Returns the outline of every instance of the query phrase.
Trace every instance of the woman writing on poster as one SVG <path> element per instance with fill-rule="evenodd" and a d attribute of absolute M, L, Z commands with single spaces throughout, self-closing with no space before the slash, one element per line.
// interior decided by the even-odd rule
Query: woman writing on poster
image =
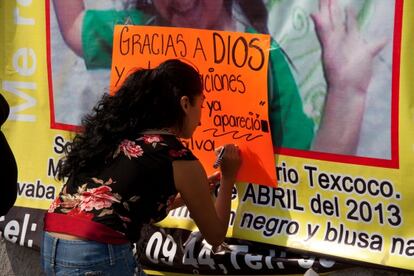
<path fill-rule="evenodd" d="M 221 175 L 219 192 L 214 204 L 210 195 L 208 179 L 201 164 L 189 149 L 185 148 L 178 138 L 190 138 L 199 124 L 204 97 L 200 75 L 192 66 L 177 60 L 167 60 L 154 69 L 140 69 L 130 75 L 114 96 L 104 95 L 92 113 L 85 118 L 82 132 L 76 135 L 66 152 L 66 156 L 58 167 L 58 178 L 67 180 L 62 190 L 45 215 L 44 226 L 44 240 L 42 248 L 43 268 L 47 275 L 83 275 L 87 273 L 107 273 L 111 275 L 133 275 L 137 265 L 132 252 L 131 243 L 139 241 L 142 226 L 162 220 L 173 206 L 178 193 L 190 212 L 193 219 L 207 242 L 214 246 L 220 245 L 223 241 L 227 231 L 230 214 L 231 197 L 236 175 L 241 163 L 238 147 L 231 144 L 226 145 L 220 167 Z"/>

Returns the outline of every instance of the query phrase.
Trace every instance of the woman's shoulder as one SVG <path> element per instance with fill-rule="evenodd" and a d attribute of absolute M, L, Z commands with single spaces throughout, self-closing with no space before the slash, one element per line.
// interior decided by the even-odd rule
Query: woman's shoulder
<path fill-rule="evenodd" d="M 163 155 L 168 158 L 172 161 L 179 160 L 197 160 L 193 153 L 174 135 L 158 134 L 141 134 L 133 139 L 125 139 L 120 142 L 113 156 L 116 157 L 120 154 L 122 154 L 129 158 L 129 159 L 154 155 Z"/>

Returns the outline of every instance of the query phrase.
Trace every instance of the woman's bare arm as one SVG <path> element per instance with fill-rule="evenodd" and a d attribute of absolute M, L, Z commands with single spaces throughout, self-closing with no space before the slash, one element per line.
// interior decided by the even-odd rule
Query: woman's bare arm
<path fill-rule="evenodd" d="M 209 184 L 204 169 L 199 161 L 177 161 L 173 163 L 175 185 L 190 212 L 192 218 L 208 243 L 214 246 L 220 245 L 223 241 L 227 231 L 230 215 L 232 190 L 237 172 L 241 162 L 237 147 L 227 145 L 225 155 L 223 159 L 221 167 L 222 175 L 220 188 L 215 202 L 213 202 L 210 192 Z"/>
<path fill-rule="evenodd" d="M 387 41 L 382 39 L 365 42 L 362 38 L 359 30 L 355 12 L 349 7 L 344 15 L 336 0 L 320 0 L 319 11 L 311 15 L 315 26 L 316 33 L 321 45 L 324 74 L 327 84 L 327 96 L 319 129 L 313 145 L 313 150 L 343 154 L 355 154 L 358 145 L 361 127 L 364 114 L 368 87 L 372 77 L 374 59 L 384 47 Z"/>
<path fill-rule="evenodd" d="M 60 31 L 64 40 L 70 49 L 72 49 L 77 55 L 81 57 L 83 56 L 82 43 L 82 37 L 81 33 L 85 7 L 83 0 L 53 0 L 54 7 Z"/>
<path fill-rule="evenodd" d="M 220 181 L 221 175 L 219 171 L 216 172 L 208 177 L 208 181 L 210 194 L 215 190 L 216 186 L 216 184 Z M 185 206 L 185 203 L 179 192 L 170 206 L 168 206 L 168 211 L 184 206 Z"/>

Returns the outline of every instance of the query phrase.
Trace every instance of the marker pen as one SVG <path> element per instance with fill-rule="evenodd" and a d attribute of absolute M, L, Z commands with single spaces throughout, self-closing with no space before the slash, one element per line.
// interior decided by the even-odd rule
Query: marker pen
<path fill-rule="evenodd" d="M 220 166 L 224 155 L 225 147 L 222 147 L 216 159 L 216 160 L 213 165 L 213 168 L 216 169 Z"/>

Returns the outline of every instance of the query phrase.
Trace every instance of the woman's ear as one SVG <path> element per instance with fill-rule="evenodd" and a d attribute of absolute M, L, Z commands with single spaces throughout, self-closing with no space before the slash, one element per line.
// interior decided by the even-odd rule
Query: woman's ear
<path fill-rule="evenodd" d="M 188 97 L 189 96 L 182 96 L 180 100 L 180 104 L 184 112 L 187 114 L 188 110 L 190 106 L 190 101 Z"/>

